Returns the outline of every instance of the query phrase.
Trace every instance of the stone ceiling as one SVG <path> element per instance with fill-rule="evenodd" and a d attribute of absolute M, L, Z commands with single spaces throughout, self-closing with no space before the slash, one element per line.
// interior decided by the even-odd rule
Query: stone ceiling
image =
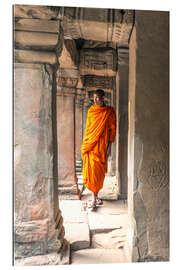
<path fill-rule="evenodd" d="M 56 44 L 60 25 L 63 30 L 64 36 L 64 41 L 62 51 L 59 60 L 61 70 L 60 73 L 63 74 L 64 81 L 73 76 L 73 80 L 78 77 L 78 86 L 83 86 L 88 91 L 99 88 L 103 88 L 108 93 L 113 90 L 113 81 L 116 75 L 117 64 L 123 62 L 128 52 L 128 44 L 134 21 L 134 11 L 132 10 L 93 8 L 67 7 L 36 6 L 26 5 L 15 5 L 14 13 L 15 19 L 15 30 L 16 28 L 15 43 L 17 47 L 28 49 L 27 45 L 31 39 L 31 47 L 37 50 L 37 42 L 43 49 L 51 50 Z"/>

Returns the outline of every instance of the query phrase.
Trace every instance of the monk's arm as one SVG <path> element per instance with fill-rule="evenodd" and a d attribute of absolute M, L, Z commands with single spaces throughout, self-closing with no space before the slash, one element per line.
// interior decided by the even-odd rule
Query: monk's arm
<path fill-rule="evenodd" d="M 108 158 L 111 154 L 111 148 L 112 142 L 110 141 L 108 142 L 107 153 L 106 154 Z"/>

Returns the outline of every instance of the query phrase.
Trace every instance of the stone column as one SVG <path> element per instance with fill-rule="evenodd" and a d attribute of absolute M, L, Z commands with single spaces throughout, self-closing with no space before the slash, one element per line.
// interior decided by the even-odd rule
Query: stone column
<path fill-rule="evenodd" d="M 117 130 L 117 136 L 116 140 L 117 144 L 116 146 L 117 148 L 117 152 L 118 156 L 116 161 L 117 163 L 117 173 L 119 181 L 119 188 L 120 198 L 125 199 L 127 198 L 127 182 L 128 184 L 127 175 L 127 159 L 128 137 L 128 87 L 129 65 L 129 50 L 125 48 L 118 48 L 118 67 L 116 85 L 117 95 L 116 93 L 117 100 L 116 98 L 117 105 L 116 107 L 118 123 Z"/>
<path fill-rule="evenodd" d="M 83 136 L 84 136 L 86 125 L 87 114 L 88 110 L 90 107 L 90 102 L 88 94 L 88 91 L 86 91 L 85 98 L 83 104 Z"/>
<path fill-rule="evenodd" d="M 57 59 L 54 47 L 58 46 L 58 42 L 62 37 L 59 31 L 59 21 L 53 21 L 57 33 L 52 34 L 51 44 L 47 43 L 51 35 L 49 29 L 47 35 L 48 22 L 44 19 L 43 23 L 40 19 L 29 19 L 24 23 L 23 19 L 19 19 L 15 27 L 16 30 L 14 44 L 15 49 L 14 68 L 14 163 L 14 249 L 15 265 L 62 264 L 63 262 L 62 258 L 66 242 L 64 238 L 64 230 L 62 217 L 59 209 L 57 191 L 57 173 L 56 138 L 54 132 L 56 125 L 55 116 L 53 106 L 55 99 L 55 65 L 57 65 Z M 51 52 L 48 52 L 48 46 L 51 46 Z M 42 51 L 42 44 L 46 44 Z"/>
<path fill-rule="evenodd" d="M 76 166 L 76 170 L 77 174 L 81 174 L 82 170 L 82 163 L 81 152 L 81 148 L 83 137 L 83 101 L 85 94 L 85 89 L 78 89 L 77 87 L 76 91 L 75 108 L 75 154 Z"/>
<path fill-rule="evenodd" d="M 151 11 L 136 11 L 136 20 L 130 42 L 130 55 L 129 98 L 129 129 L 128 170 L 128 200 L 129 214 L 131 220 L 127 238 L 130 250 L 130 257 L 131 261 L 169 261 L 169 149 L 169 48 L 169 12 Z"/>
<path fill-rule="evenodd" d="M 77 194 L 76 185 L 77 182 L 75 170 L 75 101 L 76 87 L 78 80 L 78 70 L 74 71 L 65 69 L 59 69 L 57 72 L 57 127 L 58 149 L 58 181 L 60 193 L 66 193 Z M 74 72 L 74 78 L 69 76 Z"/>

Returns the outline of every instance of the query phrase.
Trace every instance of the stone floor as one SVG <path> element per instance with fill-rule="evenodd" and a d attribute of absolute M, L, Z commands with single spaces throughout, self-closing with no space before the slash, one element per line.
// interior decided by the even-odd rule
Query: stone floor
<path fill-rule="evenodd" d="M 103 200 L 103 205 L 99 206 L 95 211 L 92 211 L 87 208 L 87 202 L 91 200 L 91 194 L 87 189 L 83 193 L 82 200 L 60 200 L 59 202 L 64 221 L 65 233 L 65 238 L 70 242 L 70 260 L 71 264 L 81 264 L 116 263 L 127 262 L 124 248 L 126 240 L 126 232 L 128 223 L 127 206 L 126 201 L 118 200 L 112 200 L 107 200 L 107 198 Z"/>

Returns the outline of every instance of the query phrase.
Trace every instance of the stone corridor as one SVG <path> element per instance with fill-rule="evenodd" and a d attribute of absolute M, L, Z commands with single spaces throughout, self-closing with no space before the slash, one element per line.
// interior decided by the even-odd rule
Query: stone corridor
<path fill-rule="evenodd" d="M 83 264 L 114 263 L 123 263 L 128 261 L 126 255 L 126 234 L 128 222 L 127 203 L 125 200 L 114 200 L 117 198 L 109 197 L 112 199 L 107 200 L 108 195 L 111 195 L 110 189 L 107 184 L 106 187 L 101 193 L 101 197 L 106 198 L 103 202 L 103 205 L 97 207 L 96 211 L 92 211 L 87 208 L 87 204 L 91 199 L 91 193 L 86 188 L 84 192 L 81 200 L 60 200 L 59 203 L 64 222 L 65 233 L 65 237 L 70 244 L 69 259 L 69 264 Z M 110 180 L 109 176 L 106 180 Z"/>
<path fill-rule="evenodd" d="M 13 265 L 55 265 L 100 262 L 100 258 L 108 260 L 103 262 L 124 262 L 169 261 L 169 255 L 169 12 L 135 10 L 27 5 L 13 5 L 13 34 L 14 102 L 14 242 Z M 99 88 L 105 90 L 105 103 L 114 107 L 117 118 L 116 140 L 112 147 L 111 158 L 108 162 L 108 170 L 103 192 L 99 194 L 104 201 L 104 205 L 98 208 L 96 212 L 87 212 L 85 202 L 91 198 L 86 190 L 81 202 L 77 199 L 77 184 L 82 185 L 82 178 L 77 174 L 82 172 L 82 165 L 80 149 L 83 137 L 88 109 L 93 104 L 93 91 Z"/>

